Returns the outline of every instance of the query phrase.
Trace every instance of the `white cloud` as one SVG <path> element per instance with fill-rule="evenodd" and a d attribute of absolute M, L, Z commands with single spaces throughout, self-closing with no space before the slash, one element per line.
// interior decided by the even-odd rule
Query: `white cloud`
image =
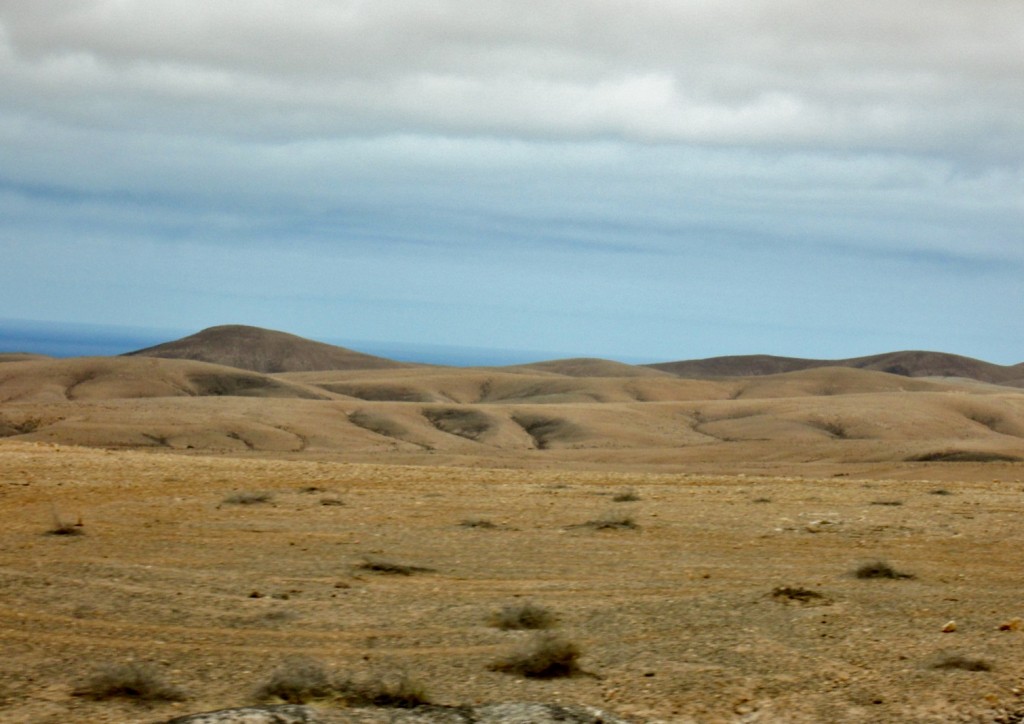
<path fill-rule="evenodd" d="M 1024 6 L 1016 0 L 863 2 L 825 5 L 808 1 L 640 2 L 627 5 L 603 0 L 514 3 L 497 1 L 399 2 L 201 2 L 197 0 L 87 0 L 41 3 L 22 0 L 0 8 L 10 66 L 3 80 L 12 105 L 28 112 L 67 114 L 68 98 L 86 106 L 94 123 L 123 124 L 130 115 L 138 125 L 193 133 L 330 135 L 379 132 L 474 133 L 529 138 L 615 137 L 628 140 L 825 148 L 895 148 L 1020 156 L 1024 134 L 1021 48 Z"/>

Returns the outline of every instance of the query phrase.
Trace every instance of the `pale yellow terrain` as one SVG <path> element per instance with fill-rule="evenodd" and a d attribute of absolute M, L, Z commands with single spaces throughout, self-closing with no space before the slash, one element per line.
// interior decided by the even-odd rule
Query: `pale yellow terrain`
<path fill-rule="evenodd" d="M 555 366 L 464 370 L 429 367 L 266 375 L 186 360 L 97 358 L 89 360 L 33 359 L 0 363 L 0 722 L 158 722 L 184 713 L 252 703 L 254 688 L 288 656 L 301 654 L 358 675 L 405 670 L 440 704 L 525 700 L 593 704 L 637 722 L 994 722 L 1024 711 L 1024 645 L 1021 552 L 1024 548 L 1024 392 L 956 379 L 913 379 L 871 371 L 829 368 L 756 378 L 688 380 L 575 360 L 568 373 Z M 487 617 L 503 604 L 533 600 L 558 615 L 557 631 L 581 647 L 584 675 L 531 681 L 487 668 L 531 634 L 491 628 Z M 104 661 L 149 661 L 189 695 L 185 702 L 144 705 L 118 700 L 95 702 L 72 694 L 83 679 Z M 857 566 L 881 558 L 913 578 L 863 581 L 851 574 Z M 433 570 L 408 576 L 385 575 L 358 568 L 370 556 Z M 931 668 L 947 653 L 985 661 L 990 671 Z M 582 524 L 610 516 L 632 519 L 636 528 L 600 530 Z M 807 603 L 771 594 L 787 585 L 821 594 Z M 244 505 L 225 502 L 238 493 L 268 493 L 269 502 Z M 56 520 L 82 523 L 79 535 L 48 535 Z M 615 502 L 627 490 L 638 499 Z"/>

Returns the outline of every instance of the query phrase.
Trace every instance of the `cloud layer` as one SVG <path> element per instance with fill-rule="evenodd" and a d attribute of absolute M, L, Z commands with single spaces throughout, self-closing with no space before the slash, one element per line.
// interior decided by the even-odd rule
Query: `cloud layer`
<path fill-rule="evenodd" d="M 130 0 L 12 0 L 0 6 L 0 239 L 15 260 L 0 272 L 9 317 L 175 327 L 242 320 L 312 334 L 669 358 L 746 351 L 843 356 L 925 344 L 1019 362 L 1000 336 L 1024 331 L 1019 279 L 1024 262 L 1024 6 L 1015 0 L 816 3 L 807 0 L 707 2 L 394 2 Z M 45 283 L 56 290 L 38 301 L 25 296 Z M 695 330 L 691 348 L 678 349 L 686 330 Z M 124 296 L 149 300 L 126 310 Z M 983 308 L 983 294 L 1001 295 Z"/>

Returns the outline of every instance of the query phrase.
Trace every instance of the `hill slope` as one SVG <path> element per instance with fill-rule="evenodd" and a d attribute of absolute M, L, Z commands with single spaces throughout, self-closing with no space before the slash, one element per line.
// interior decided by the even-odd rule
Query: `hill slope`
<path fill-rule="evenodd" d="M 178 340 L 131 352 L 124 355 L 197 360 L 264 373 L 334 370 L 403 368 L 408 365 L 388 359 L 365 354 L 341 347 L 318 342 L 282 332 L 243 325 L 225 325 L 208 328 Z"/>
<path fill-rule="evenodd" d="M 901 351 L 869 356 L 836 360 L 824 360 L 758 355 L 728 356 L 652 364 L 647 367 L 689 378 L 701 378 L 769 375 L 825 367 L 845 367 L 877 371 L 909 377 L 957 377 L 1004 385 L 1024 386 L 1024 365 L 1003 366 L 963 356 L 945 353 L 922 351 Z"/>

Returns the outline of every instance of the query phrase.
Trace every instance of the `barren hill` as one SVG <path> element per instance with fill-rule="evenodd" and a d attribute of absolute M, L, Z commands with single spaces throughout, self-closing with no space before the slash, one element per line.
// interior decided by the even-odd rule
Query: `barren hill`
<path fill-rule="evenodd" d="M 208 328 L 182 339 L 127 353 L 125 356 L 159 357 L 197 360 L 264 373 L 325 370 L 374 369 L 391 369 L 411 366 L 399 362 L 354 351 L 346 348 L 318 342 L 287 333 L 244 325 L 225 325 Z"/>
<path fill-rule="evenodd" d="M 299 384 L 229 367 L 191 360 L 93 357 L 66 359 L 44 359 L 9 362 L 0 367 L 0 405 L 74 401 L 213 396 L 279 397 L 313 399 L 327 399 L 328 393 Z"/>
<path fill-rule="evenodd" d="M 900 351 L 869 356 L 836 360 L 824 360 L 757 355 L 728 356 L 652 364 L 647 367 L 689 378 L 703 378 L 768 375 L 824 367 L 846 367 L 879 371 L 907 377 L 955 377 L 1011 386 L 1024 386 L 1024 364 L 1003 366 L 959 355 L 925 351 Z"/>

